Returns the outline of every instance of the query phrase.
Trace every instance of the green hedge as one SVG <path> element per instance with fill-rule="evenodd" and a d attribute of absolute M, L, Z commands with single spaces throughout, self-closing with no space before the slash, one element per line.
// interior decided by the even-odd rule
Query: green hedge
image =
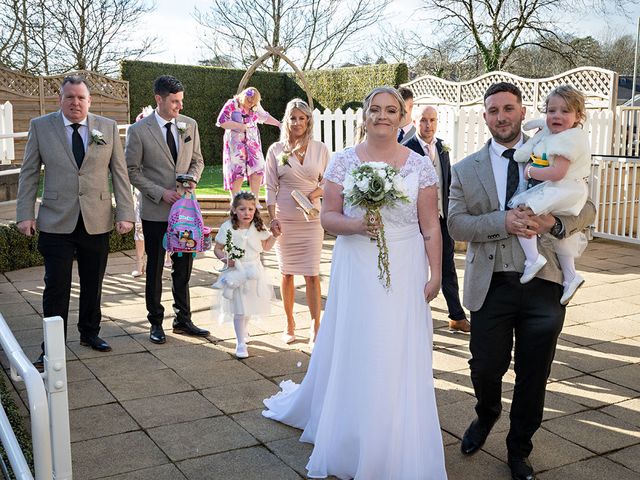
<path fill-rule="evenodd" d="M 305 72 L 305 76 L 312 92 L 316 108 L 328 108 L 332 110 L 339 108 L 343 110 L 349 108 L 356 109 L 362 106 L 362 100 L 376 86 L 388 85 L 396 87 L 408 81 L 408 68 L 405 63 L 389 64 L 349 67 L 327 70 L 315 70 Z"/>
<path fill-rule="evenodd" d="M 27 237 L 20 233 L 14 224 L 0 225 L 0 273 L 41 265 L 45 263 L 37 248 L 37 242 L 38 236 Z M 135 248 L 135 242 L 133 238 L 133 231 L 123 236 L 112 230 L 109 240 L 111 253 L 124 250 L 131 250 Z"/>
<path fill-rule="evenodd" d="M 207 164 L 221 164 L 223 130 L 215 126 L 216 118 L 224 103 L 234 95 L 245 70 L 171 64 L 137 61 L 123 61 L 121 67 L 123 79 L 129 81 L 130 112 L 132 122 L 145 105 L 155 105 L 152 87 L 155 78 L 164 74 L 176 76 L 185 86 L 185 99 L 183 113 L 196 119 L 199 124 L 203 155 Z M 314 106 L 320 110 L 352 107 L 357 108 L 366 94 L 375 86 L 386 85 L 396 86 L 408 81 L 408 69 L 405 63 L 404 64 L 377 65 L 305 72 L 314 101 Z M 249 85 L 257 88 L 262 93 L 262 106 L 276 118 L 282 118 L 287 101 L 296 97 L 307 98 L 294 74 L 259 71 L 250 78 Z M 260 129 L 264 151 L 279 138 L 278 128 L 261 124 Z"/>

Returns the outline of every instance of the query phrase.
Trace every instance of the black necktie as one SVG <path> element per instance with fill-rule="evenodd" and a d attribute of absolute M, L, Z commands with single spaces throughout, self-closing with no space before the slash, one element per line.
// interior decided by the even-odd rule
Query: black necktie
<path fill-rule="evenodd" d="M 165 124 L 166 132 L 166 140 L 171 154 L 175 163 L 176 159 L 177 161 L 177 149 L 174 137 L 171 130 L 172 122 L 169 122 Z"/>
<path fill-rule="evenodd" d="M 73 130 L 72 135 L 72 151 L 76 162 L 79 169 L 82 165 L 83 159 L 85 154 L 84 143 L 78 131 L 78 130 L 81 125 L 74 122 L 71 126 Z"/>
<path fill-rule="evenodd" d="M 402 141 L 404 137 L 405 133 L 403 129 L 400 129 L 400 130 L 397 137 L 397 141 L 398 143 Z"/>
<path fill-rule="evenodd" d="M 513 158 L 514 153 L 515 149 L 511 148 L 505 150 L 501 155 L 509 160 L 507 174 L 506 190 L 505 201 L 505 210 L 510 209 L 507 205 L 509 201 L 516 191 L 518 187 L 519 181 L 519 171 L 517 162 Z"/>

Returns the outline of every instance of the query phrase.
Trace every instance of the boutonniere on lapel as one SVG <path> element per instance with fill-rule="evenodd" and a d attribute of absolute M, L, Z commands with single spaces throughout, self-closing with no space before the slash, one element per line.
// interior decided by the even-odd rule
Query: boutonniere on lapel
<path fill-rule="evenodd" d="M 98 145 L 106 145 L 106 141 L 105 140 L 102 132 L 96 129 L 92 129 L 90 136 L 91 138 L 91 143 L 94 143 Z"/>
<path fill-rule="evenodd" d="M 442 145 L 442 149 L 443 153 L 449 153 L 451 150 L 450 146 L 447 144 L 443 142 Z"/>
<path fill-rule="evenodd" d="M 291 166 L 289 162 L 289 159 L 291 154 L 283 151 L 277 158 L 278 160 L 278 164 L 282 166 L 289 166 L 291 169 Z"/>
<path fill-rule="evenodd" d="M 183 122 L 176 122 L 176 126 L 181 136 L 185 134 L 187 132 L 188 128 L 187 123 Z"/>

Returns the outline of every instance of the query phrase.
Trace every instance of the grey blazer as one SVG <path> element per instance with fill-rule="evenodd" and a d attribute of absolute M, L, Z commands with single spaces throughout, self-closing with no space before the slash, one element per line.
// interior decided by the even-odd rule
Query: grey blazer
<path fill-rule="evenodd" d="M 449 201 L 448 226 L 451 236 L 456 240 L 469 242 L 467 252 L 465 268 L 463 304 L 471 311 L 476 311 L 482 307 L 490 284 L 493 272 L 501 270 L 495 266 L 498 248 L 500 248 L 500 258 L 512 258 L 517 271 L 522 272 L 524 268 L 524 253 L 516 237 L 507 233 L 505 223 L 506 211 L 499 210 L 499 204 L 489 152 L 490 140 L 482 149 L 452 166 L 452 177 Z M 548 262 L 536 277 L 562 284 L 562 274 L 553 248 L 552 239 L 548 234 L 538 238 L 539 252 L 547 258 Z M 578 217 L 560 216 L 567 235 L 571 235 L 589 226 L 595 220 L 595 206 L 589 200 Z"/>
<path fill-rule="evenodd" d="M 95 129 L 101 132 L 105 141 L 105 145 L 99 145 L 90 140 L 80 169 L 78 169 L 65 129 L 62 113 L 58 111 L 33 119 L 30 124 L 29 134 L 19 178 L 19 183 L 16 212 L 16 222 L 35 219 L 35 204 L 41 168 L 44 164 L 44 189 L 36 223 L 38 229 L 44 232 L 64 234 L 74 232 L 80 211 L 88 234 L 99 234 L 109 232 L 113 227 L 112 199 L 109 186 L 110 172 L 116 203 L 116 221 L 135 221 L 131 190 L 116 122 L 110 119 L 89 113 L 87 119 L 89 132 Z"/>
<path fill-rule="evenodd" d="M 162 200 L 162 195 L 165 190 L 176 190 L 176 174 L 192 174 L 198 182 L 204 166 L 200 145 L 200 139 L 197 123 L 194 119 L 180 114 L 175 121 L 187 123 L 186 132 L 179 134 L 177 162 L 174 162 L 166 142 L 166 137 L 158 123 L 154 113 L 138 121 L 128 129 L 125 154 L 131 184 L 142 192 L 141 211 L 141 218 L 145 220 L 167 222 L 171 205 Z"/>

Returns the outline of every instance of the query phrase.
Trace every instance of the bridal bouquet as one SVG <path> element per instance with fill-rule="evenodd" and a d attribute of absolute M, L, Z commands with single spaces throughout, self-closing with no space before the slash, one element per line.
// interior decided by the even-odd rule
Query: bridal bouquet
<path fill-rule="evenodd" d="M 366 209 L 366 219 L 369 224 L 379 223 L 380 227 L 375 238 L 378 249 L 378 276 L 386 290 L 390 289 L 391 283 L 389 267 L 388 251 L 380 209 L 385 206 L 393 206 L 400 202 L 409 202 L 403 180 L 398 171 L 384 162 L 367 162 L 361 164 L 346 175 L 343 185 L 343 191 L 346 201 L 353 206 L 360 206 Z"/>

